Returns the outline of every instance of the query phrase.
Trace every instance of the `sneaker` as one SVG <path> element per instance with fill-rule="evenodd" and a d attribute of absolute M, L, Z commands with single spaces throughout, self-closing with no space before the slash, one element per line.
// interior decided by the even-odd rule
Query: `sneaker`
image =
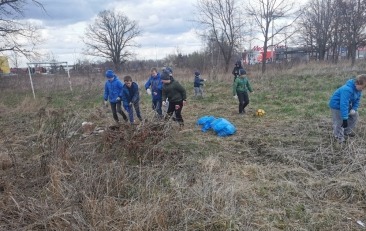
<path fill-rule="evenodd" d="M 336 143 L 341 144 L 346 142 L 347 141 L 343 138 L 339 138 L 334 136 L 335 137 L 333 137 L 336 142 Z"/>

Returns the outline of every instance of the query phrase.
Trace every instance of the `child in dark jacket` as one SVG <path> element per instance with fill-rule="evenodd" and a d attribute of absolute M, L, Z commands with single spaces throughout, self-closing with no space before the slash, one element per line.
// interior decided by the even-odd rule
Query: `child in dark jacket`
<path fill-rule="evenodd" d="M 128 120 L 126 114 L 123 112 L 121 107 L 122 91 L 123 84 L 122 83 L 114 73 L 112 70 L 107 70 L 105 74 L 107 80 L 105 84 L 104 94 L 104 98 L 105 106 L 108 106 L 108 100 L 109 100 L 114 120 L 118 123 L 119 122 L 119 118 L 118 117 L 117 112 L 122 115 L 123 119 L 126 121 Z"/>
<path fill-rule="evenodd" d="M 235 67 L 233 69 L 232 73 L 234 76 L 234 82 L 236 78 L 239 77 L 240 73 L 239 75 L 239 70 L 242 69 L 244 69 L 242 66 L 241 60 L 239 60 L 235 63 Z"/>
<path fill-rule="evenodd" d="M 239 72 L 239 77 L 235 79 L 233 86 L 233 92 L 234 98 L 238 99 L 239 101 L 239 114 L 244 114 L 245 112 L 245 108 L 249 103 L 249 98 L 248 91 L 251 92 L 253 92 L 251 86 L 247 77 L 246 72 L 244 69 L 240 69 Z"/>
<path fill-rule="evenodd" d="M 142 121 L 142 119 L 139 106 L 139 99 L 140 101 L 139 93 L 139 89 L 137 83 L 133 82 L 131 76 L 125 76 L 124 79 L 124 83 L 125 83 L 122 89 L 122 96 L 123 106 L 128 113 L 129 114 L 130 124 L 134 123 L 134 117 L 133 108 L 135 109 L 136 113 L 137 116 L 140 121 Z"/>
<path fill-rule="evenodd" d="M 162 95 L 163 105 L 164 106 L 166 106 L 166 101 L 168 98 L 169 104 L 165 120 L 169 120 L 170 118 L 173 114 L 175 112 L 176 121 L 180 124 L 181 127 L 184 126 L 184 121 L 181 114 L 183 106 L 187 105 L 186 104 L 186 91 L 178 81 L 174 80 L 168 71 L 163 71 L 161 75 L 161 79 L 163 83 Z"/>
<path fill-rule="evenodd" d="M 194 83 L 194 91 L 195 97 L 201 96 L 202 98 L 203 96 L 203 87 L 204 83 L 202 82 L 206 81 L 206 79 L 202 79 L 200 76 L 200 72 L 197 71 L 193 74 L 195 74 Z"/>
<path fill-rule="evenodd" d="M 358 109 L 360 101 L 362 97 L 362 92 L 366 87 L 366 74 L 362 74 L 353 79 L 349 80 L 342 86 L 335 91 L 331 97 L 329 102 L 329 106 L 331 109 L 333 125 L 333 134 L 339 143 L 345 142 L 345 137 L 350 137 L 354 135 L 353 130 L 357 123 L 359 115 L 358 114 Z"/>

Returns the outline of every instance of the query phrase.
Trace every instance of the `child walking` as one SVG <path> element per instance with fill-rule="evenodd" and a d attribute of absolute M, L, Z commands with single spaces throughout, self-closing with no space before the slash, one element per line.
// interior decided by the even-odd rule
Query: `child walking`
<path fill-rule="evenodd" d="M 195 97 L 201 96 L 202 98 L 203 96 L 203 87 L 204 83 L 202 82 L 206 81 L 206 79 L 202 79 L 200 76 L 200 72 L 197 71 L 193 74 L 195 74 L 194 83 L 194 91 Z"/>
<path fill-rule="evenodd" d="M 245 114 L 245 108 L 249 103 L 249 99 L 248 90 L 249 92 L 253 92 L 253 91 L 250 84 L 246 74 L 246 72 L 244 69 L 240 69 L 239 72 L 239 77 L 235 79 L 233 86 L 233 92 L 234 98 L 239 100 L 239 114 Z"/>
<path fill-rule="evenodd" d="M 165 107 L 166 105 L 166 99 L 168 99 L 169 103 L 166 116 L 165 115 L 165 120 L 169 120 L 170 118 L 173 114 L 175 111 L 175 119 L 180 125 L 182 128 L 184 125 L 184 121 L 181 114 L 183 108 L 186 104 L 186 91 L 184 87 L 177 81 L 171 76 L 169 71 L 163 71 L 161 75 L 161 79 L 163 83 L 162 96 L 162 102 Z"/>
<path fill-rule="evenodd" d="M 152 107 L 157 113 L 159 118 L 162 118 L 162 85 L 161 78 L 160 74 L 155 67 L 150 70 L 151 74 L 151 75 L 145 84 L 146 93 L 152 96 Z"/>
<path fill-rule="evenodd" d="M 118 117 L 117 112 L 122 115 L 123 119 L 127 122 L 128 120 L 126 115 L 122 110 L 121 105 L 122 93 L 122 89 L 123 85 L 122 83 L 114 73 L 112 70 L 107 70 L 105 74 L 107 80 L 105 84 L 104 95 L 104 100 L 105 106 L 108 106 L 108 99 L 110 104 L 114 120 L 118 123 L 119 122 L 119 118 Z"/>
<path fill-rule="evenodd" d="M 339 143 L 345 142 L 345 137 L 349 137 L 354 136 L 353 130 L 356 125 L 358 121 L 358 109 L 361 97 L 362 97 L 362 90 L 366 88 L 366 74 L 357 75 L 356 78 L 348 80 L 345 84 L 336 90 L 331 97 L 329 102 L 329 106 L 331 110 L 333 126 L 333 134 Z"/>
<path fill-rule="evenodd" d="M 234 77 L 234 82 L 238 76 L 239 78 L 240 73 L 239 75 L 239 70 L 242 69 L 244 69 L 242 66 L 241 60 L 237 60 L 235 64 L 235 68 L 234 66 L 232 73 Z"/>
<path fill-rule="evenodd" d="M 130 122 L 132 125 L 135 121 L 134 122 L 134 118 L 133 107 L 136 111 L 136 115 L 141 122 L 142 120 L 139 104 L 140 98 L 139 93 L 139 89 L 138 84 L 132 81 L 132 77 L 130 76 L 125 76 L 124 79 L 124 85 L 122 89 L 122 96 L 123 106 L 128 113 Z"/>

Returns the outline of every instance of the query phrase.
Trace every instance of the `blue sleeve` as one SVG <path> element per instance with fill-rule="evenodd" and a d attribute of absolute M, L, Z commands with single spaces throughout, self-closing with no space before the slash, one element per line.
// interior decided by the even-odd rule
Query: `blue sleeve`
<path fill-rule="evenodd" d="M 348 119 L 349 108 L 349 104 L 351 95 L 352 92 L 350 90 L 346 89 L 345 89 L 341 92 L 340 97 L 340 110 L 342 119 L 346 120 L 347 119 Z"/>
<path fill-rule="evenodd" d="M 129 91 L 123 87 L 121 91 L 122 92 L 121 96 L 121 100 L 122 100 L 124 106 L 126 104 L 127 105 L 129 104 L 127 95 L 126 91 L 127 92 Z"/>
<path fill-rule="evenodd" d="M 203 84 L 204 80 L 204 79 L 201 78 L 200 81 L 200 85 L 204 85 L 204 82 Z"/>
<path fill-rule="evenodd" d="M 104 96 L 104 100 L 107 101 L 108 99 L 109 94 L 109 90 L 107 86 L 107 82 L 105 83 Z"/>
<path fill-rule="evenodd" d="M 145 84 L 145 89 L 148 89 L 150 87 L 151 83 L 151 76 Z"/>
<path fill-rule="evenodd" d="M 119 81 L 118 84 L 118 88 L 120 89 L 119 94 L 119 96 L 122 100 L 123 88 L 124 84 L 123 83 Z"/>
<path fill-rule="evenodd" d="M 126 110 L 129 114 L 130 110 L 129 104 L 127 104 L 123 103 L 123 106 L 125 110 Z"/>
<path fill-rule="evenodd" d="M 131 100 L 133 103 L 137 101 L 139 98 L 139 91 L 138 86 L 137 84 L 133 84 L 133 93 L 132 100 Z"/>
<path fill-rule="evenodd" d="M 158 86 L 158 90 L 162 90 L 163 86 L 163 84 L 161 80 L 160 79 Z"/>

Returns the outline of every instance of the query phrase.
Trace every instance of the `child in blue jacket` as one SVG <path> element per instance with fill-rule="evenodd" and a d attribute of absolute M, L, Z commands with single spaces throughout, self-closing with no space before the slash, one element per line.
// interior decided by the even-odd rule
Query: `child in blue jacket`
<path fill-rule="evenodd" d="M 205 79 L 202 79 L 200 75 L 200 72 L 197 71 L 193 74 L 195 74 L 194 83 L 194 89 L 195 97 L 199 96 L 203 97 L 203 89 L 202 87 L 204 84 Z"/>
<path fill-rule="evenodd" d="M 132 77 L 130 76 L 125 76 L 124 79 L 124 85 L 122 89 L 122 96 L 123 106 L 128 113 L 129 115 L 130 123 L 133 124 L 134 122 L 134 117 L 133 108 L 135 109 L 136 113 L 137 116 L 140 121 L 142 121 L 139 104 L 140 99 L 139 92 L 138 84 L 132 81 Z"/>
<path fill-rule="evenodd" d="M 145 84 L 145 88 L 147 93 L 152 96 L 152 107 L 158 114 L 161 119 L 162 117 L 162 87 L 163 85 L 161 79 L 160 73 L 158 72 L 156 68 L 152 68 L 151 71 L 151 75 L 148 80 Z"/>
<path fill-rule="evenodd" d="M 105 84 L 104 95 L 104 101 L 106 108 L 108 105 L 108 100 L 109 100 L 111 107 L 114 120 L 118 123 L 119 122 L 119 118 L 118 117 L 117 112 L 122 115 L 123 119 L 127 122 L 127 118 L 126 114 L 122 111 L 121 105 L 122 93 L 122 89 L 123 85 L 122 83 L 114 73 L 112 70 L 107 70 L 105 74 L 107 80 Z"/>
<path fill-rule="evenodd" d="M 333 134 L 339 143 L 345 142 L 345 136 L 348 137 L 354 136 L 353 130 L 358 120 L 358 109 L 360 100 L 362 96 L 362 91 L 366 86 L 366 74 L 361 74 L 363 75 L 358 75 L 355 79 L 351 79 L 346 82 L 346 84 L 337 89 L 330 98 L 329 105 L 331 109 L 333 126 Z"/>

